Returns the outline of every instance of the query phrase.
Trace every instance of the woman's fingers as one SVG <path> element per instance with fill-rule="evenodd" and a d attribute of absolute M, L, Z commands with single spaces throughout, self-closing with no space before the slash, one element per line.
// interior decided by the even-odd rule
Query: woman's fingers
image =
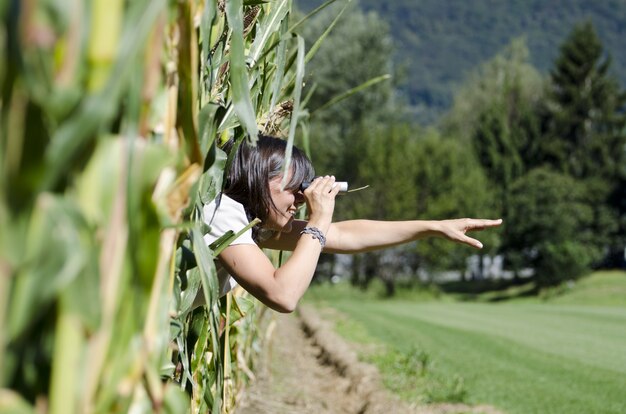
<path fill-rule="evenodd" d="M 502 224 L 502 219 L 493 220 L 489 219 L 468 219 L 468 222 L 466 226 L 466 231 L 477 231 L 482 230 L 486 228 L 494 227 L 498 226 Z"/>
<path fill-rule="evenodd" d="M 461 242 L 466 244 L 470 246 L 478 249 L 482 249 L 483 245 L 479 240 L 475 239 L 466 236 L 460 240 Z"/>
<path fill-rule="evenodd" d="M 340 192 L 341 188 L 341 186 L 336 184 L 333 178 L 333 184 L 331 188 L 330 195 L 331 193 L 334 197 L 335 196 Z"/>
<path fill-rule="evenodd" d="M 304 194 L 307 204 L 309 213 L 309 221 L 322 226 L 330 224 L 334 210 L 335 197 L 339 190 L 334 188 L 335 178 L 332 176 L 317 177 L 305 191 Z"/>
<path fill-rule="evenodd" d="M 305 191 L 305 193 L 312 193 L 318 191 L 322 191 L 322 194 L 331 193 L 335 186 L 335 176 L 324 176 L 322 177 L 318 177 L 314 179 L 310 185 Z"/>
<path fill-rule="evenodd" d="M 498 226 L 502 224 L 502 219 L 498 219 L 494 220 L 490 219 L 470 219 L 465 231 L 479 231 L 484 229 Z M 482 249 L 483 245 L 479 240 L 469 237 L 465 233 L 460 241 L 478 249 Z"/>
<path fill-rule="evenodd" d="M 473 219 L 465 218 L 467 219 L 462 219 L 447 221 L 449 225 L 445 231 L 444 229 L 444 235 L 449 239 L 461 243 L 466 244 L 477 249 L 481 249 L 483 246 L 479 240 L 469 237 L 466 233 L 470 231 L 477 231 L 501 225 L 503 220 L 499 219 L 495 220 L 487 219 Z"/>
<path fill-rule="evenodd" d="M 329 193 L 332 191 L 334 184 L 335 180 L 334 176 L 327 176 L 325 179 L 324 183 L 323 188 L 324 193 Z"/>

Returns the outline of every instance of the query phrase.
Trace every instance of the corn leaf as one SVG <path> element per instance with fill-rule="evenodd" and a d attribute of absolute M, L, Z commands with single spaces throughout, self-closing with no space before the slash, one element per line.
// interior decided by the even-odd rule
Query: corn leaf
<path fill-rule="evenodd" d="M 299 119 L 300 107 L 300 100 L 302 87 L 302 83 L 304 75 L 305 55 L 304 39 L 300 36 L 297 36 L 297 59 L 294 94 L 294 102 L 289 132 L 288 141 L 286 149 L 285 160 L 283 168 L 283 179 L 281 185 L 283 189 L 287 182 L 289 175 L 285 173 L 290 167 L 293 144 L 295 134 Z"/>
<path fill-rule="evenodd" d="M 376 84 L 391 78 L 390 74 L 386 74 L 368 80 L 359 85 L 332 98 L 327 102 L 313 111 L 311 112 L 311 116 L 318 111 L 321 111 L 330 107 L 355 94 Z"/>
<path fill-rule="evenodd" d="M 230 80 L 232 87 L 232 97 L 234 109 L 242 125 L 246 131 L 249 139 L 251 143 L 256 143 L 258 133 L 258 129 L 254 112 L 249 93 L 247 69 L 244 49 L 242 4 L 241 0 L 229 0 L 226 4 L 226 13 L 228 21 L 232 31 L 231 35 L 230 66 Z"/>
<path fill-rule="evenodd" d="M 251 67 L 255 66 L 265 47 L 270 38 L 275 34 L 279 26 L 284 19 L 289 10 L 289 4 L 288 0 L 279 0 L 272 3 L 271 12 L 260 22 L 259 27 L 260 33 L 258 33 L 252 45 L 249 57 L 249 66 Z"/>

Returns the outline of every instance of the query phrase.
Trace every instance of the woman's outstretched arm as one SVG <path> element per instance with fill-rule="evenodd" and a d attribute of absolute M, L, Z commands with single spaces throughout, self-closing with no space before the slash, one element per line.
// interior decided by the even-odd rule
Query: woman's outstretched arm
<path fill-rule="evenodd" d="M 401 221 L 349 220 L 331 224 L 326 235 L 326 245 L 323 252 L 332 253 L 356 253 L 382 249 L 429 237 L 442 237 L 454 242 L 463 243 L 476 248 L 482 248 L 482 243 L 476 239 L 468 236 L 468 232 L 499 226 L 503 220 L 495 220 L 463 218 L 459 219 L 432 221 L 419 220 Z M 281 234 L 276 238 L 264 242 L 263 247 L 281 250 L 293 250 L 297 242 L 301 229 L 307 225 L 307 221 L 296 221 L 290 233 Z"/>
<path fill-rule="evenodd" d="M 481 230 L 501 225 L 502 220 L 495 220 L 463 218 L 459 219 L 432 221 L 415 220 L 407 221 L 390 221 L 352 220 L 334 223 L 329 228 L 325 252 L 342 253 L 354 253 L 370 251 L 390 247 L 428 237 L 442 237 L 454 242 L 462 243 L 478 249 L 482 248 L 482 243 L 478 240 L 468 236 L 468 232 Z"/>

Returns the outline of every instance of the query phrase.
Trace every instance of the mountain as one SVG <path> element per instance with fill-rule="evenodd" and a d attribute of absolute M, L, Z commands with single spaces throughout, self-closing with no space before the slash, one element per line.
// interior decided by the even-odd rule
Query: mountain
<path fill-rule="evenodd" d="M 548 73 L 559 51 L 559 46 L 572 29 L 575 24 L 587 20 L 592 20 L 607 52 L 612 56 L 612 72 L 626 86 L 626 47 L 622 44 L 626 34 L 626 1 L 622 0 L 445 0 L 361 0 L 356 4 L 365 10 L 377 12 L 389 25 L 395 44 L 395 65 L 404 74 L 398 91 L 410 104 L 417 119 L 427 123 L 434 120 L 451 105 L 455 90 L 478 65 L 494 56 L 515 38 L 524 36 L 530 51 L 532 63 L 543 73 Z M 297 7 L 306 12 L 323 3 L 319 0 L 295 0 Z"/>

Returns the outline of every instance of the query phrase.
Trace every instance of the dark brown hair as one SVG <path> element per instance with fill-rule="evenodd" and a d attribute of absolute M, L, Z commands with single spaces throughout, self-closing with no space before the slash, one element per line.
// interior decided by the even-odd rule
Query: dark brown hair
<path fill-rule="evenodd" d="M 238 147 L 232 140 L 224 144 L 224 150 L 228 153 L 235 150 L 224 189 L 224 194 L 243 205 L 249 220 L 258 218 L 265 223 L 271 209 L 277 210 L 272 200 L 269 185 L 271 179 L 281 174 L 284 165 L 287 142 L 282 139 L 270 136 L 260 135 L 255 147 L 244 140 Z M 297 191 L 303 181 L 311 181 L 315 176 L 312 164 L 303 151 L 293 146 L 290 168 L 294 173 L 285 188 L 290 191 Z"/>

